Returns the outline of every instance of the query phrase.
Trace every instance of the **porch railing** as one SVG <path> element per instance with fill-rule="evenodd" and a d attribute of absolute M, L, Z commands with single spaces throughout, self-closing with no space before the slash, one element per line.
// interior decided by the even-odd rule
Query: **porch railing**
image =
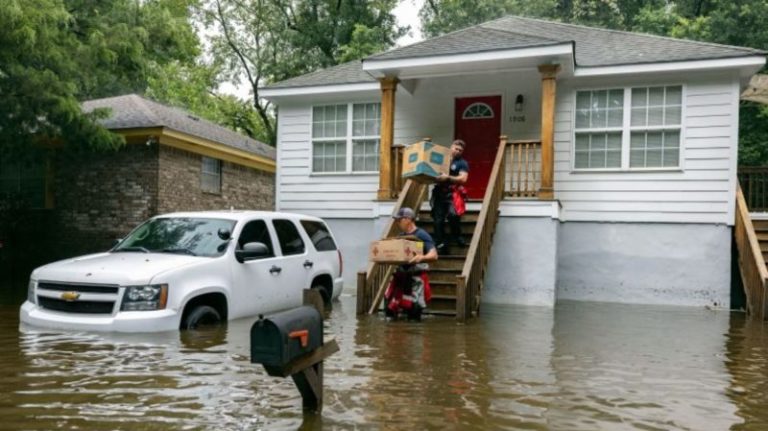
<path fill-rule="evenodd" d="M 738 176 L 741 186 L 747 207 L 752 212 L 768 212 L 768 166 L 763 166 L 759 167 L 738 167 Z"/>
<path fill-rule="evenodd" d="M 739 256 L 739 267 L 747 300 L 747 306 L 749 314 L 756 319 L 765 320 L 768 316 L 768 302 L 766 297 L 768 286 L 768 272 L 758 239 L 753 225 L 742 188 L 737 185 L 736 216 L 734 234 Z"/>
<path fill-rule="evenodd" d="M 505 160 L 505 165 L 506 175 L 503 176 L 504 182 L 504 196 L 514 198 L 533 198 L 538 196 L 538 192 L 541 186 L 541 174 L 542 170 L 541 157 L 541 141 L 529 140 L 518 140 L 508 142 L 506 149 Z"/>
<path fill-rule="evenodd" d="M 391 176 L 390 182 L 392 194 L 392 198 L 397 198 L 402 190 L 405 182 L 402 177 L 403 161 L 403 152 L 406 145 L 397 144 L 392 147 L 391 151 L 392 163 Z"/>
<path fill-rule="evenodd" d="M 505 174 L 508 146 L 506 136 L 502 136 L 498 148 L 478 219 L 461 274 L 457 276 L 457 294 L 456 317 L 458 321 L 463 322 L 468 318 L 478 314 L 485 274 L 492 247 L 492 242 L 499 215 L 499 205 L 505 190 Z"/>

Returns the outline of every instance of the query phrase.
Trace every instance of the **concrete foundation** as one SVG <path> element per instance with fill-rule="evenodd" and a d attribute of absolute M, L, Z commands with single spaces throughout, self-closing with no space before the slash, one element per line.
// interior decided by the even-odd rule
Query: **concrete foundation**
<path fill-rule="evenodd" d="M 558 237 L 559 222 L 549 217 L 501 217 L 497 226 L 484 289 L 482 301 L 489 303 L 553 306 L 555 301 Z"/>
<path fill-rule="evenodd" d="M 653 304 L 728 307 L 730 295 L 731 228 L 723 225 L 683 224 L 662 224 L 570 222 L 561 224 L 558 244 L 557 287 L 557 299 L 600 301 L 639 304 Z"/>

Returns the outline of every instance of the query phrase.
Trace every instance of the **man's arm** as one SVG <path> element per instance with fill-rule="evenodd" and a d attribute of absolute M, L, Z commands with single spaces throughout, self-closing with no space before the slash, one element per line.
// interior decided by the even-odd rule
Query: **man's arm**
<path fill-rule="evenodd" d="M 433 262 L 438 260 L 438 256 L 437 249 L 433 247 L 427 254 L 419 255 L 414 256 L 410 261 L 411 264 L 426 262 Z"/>
<path fill-rule="evenodd" d="M 460 171 L 458 175 L 452 176 L 446 174 L 442 174 L 436 178 L 441 182 L 448 182 L 452 184 L 463 185 L 465 184 L 468 178 L 468 172 L 464 171 Z"/>

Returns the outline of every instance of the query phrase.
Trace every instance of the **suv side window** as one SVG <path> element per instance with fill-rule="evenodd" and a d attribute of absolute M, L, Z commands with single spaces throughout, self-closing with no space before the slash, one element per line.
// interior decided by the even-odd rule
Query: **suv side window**
<path fill-rule="evenodd" d="M 274 251 L 267 225 L 264 220 L 254 220 L 248 222 L 243 228 L 238 239 L 238 248 L 242 249 L 245 243 L 260 242 L 266 245 L 270 252 L 270 257 L 274 257 Z"/>
<path fill-rule="evenodd" d="M 289 220 L 276 219 L 272 221 L 274 227 L 276 231 L 281 248 L 284 256 L 304 253 L 305 249 L 304 243 L 294 223 Z"/>
<path fill-rule="evenodd" d="M 330 234 L 328 227 L 324 223 L 315 221 L 305 220 L 301 220 L 301 224 L 308 236 L 312 241 L 314 246 L 317 251 L 334 251 L 338 249 L 333 239 Z"/>

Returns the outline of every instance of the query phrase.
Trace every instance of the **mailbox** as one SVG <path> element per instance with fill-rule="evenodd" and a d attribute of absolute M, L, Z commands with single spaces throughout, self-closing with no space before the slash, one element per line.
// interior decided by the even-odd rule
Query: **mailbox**
<path fill-rule="evenodd" d="M 251 327 L 251 362 L 263 364 L 269 375 L 281 376 L 284 368 L 294 360 L 314 351 L 323 345 L 323 319 L 319 311 L 314 306 L 302 306 L 261 318 Z"/>

